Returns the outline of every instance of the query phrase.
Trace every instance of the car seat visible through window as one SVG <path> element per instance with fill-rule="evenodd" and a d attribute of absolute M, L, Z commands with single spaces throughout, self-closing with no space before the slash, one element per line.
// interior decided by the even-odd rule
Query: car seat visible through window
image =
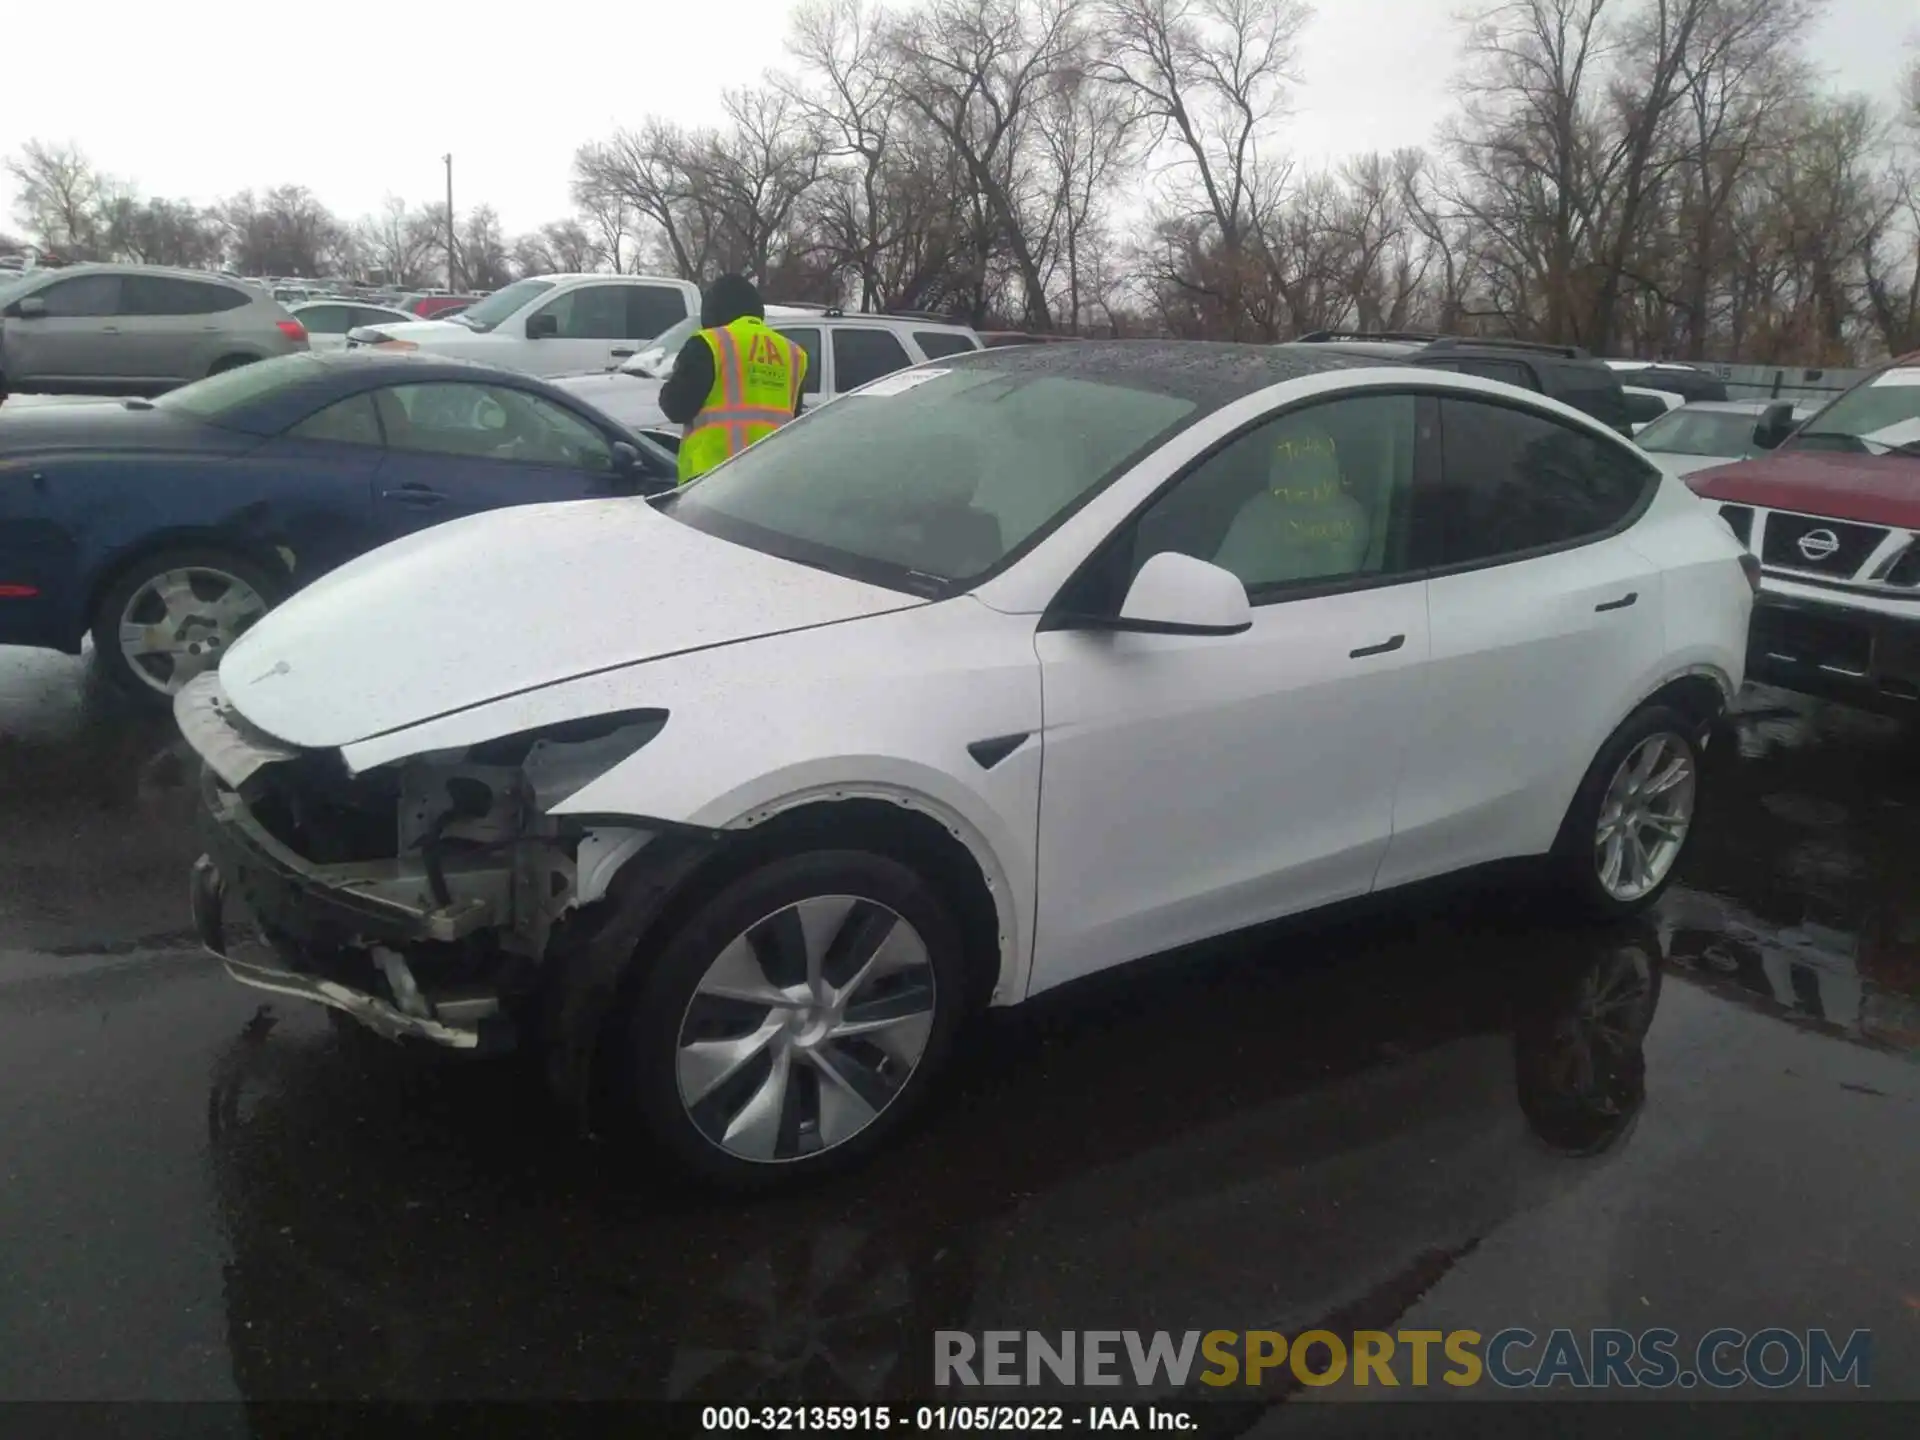
<path fill-rule="evenodd" d="M 1361 572 L 1370 551 L 1371 529 L 1367 508 L 1347 490 L 1337 441 L 1326 427 L 1305 416 L 1296 422 L 1283 421 L 1265 432 L 1268 466 L 1265 485 L 1241 503 L 1215 556 L 1215 562 L 1239 575 L 1251 590 L 1260 586 Z"/>

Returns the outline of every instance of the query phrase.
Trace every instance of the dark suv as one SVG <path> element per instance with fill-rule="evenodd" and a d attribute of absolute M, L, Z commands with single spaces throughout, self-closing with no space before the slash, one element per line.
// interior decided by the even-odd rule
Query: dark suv
<path fill-rule="evenodd" d="M 1294 344 L 1482 376 L 1546 395 L 1590 415 L 1629 437 L 1633 433 L 1627 402 L 1619 377 L 1607 364 L 1578 347 L 1501 339 L 1442 336 L 1422 333 L 1317 331 L 1301 336 Z"/>

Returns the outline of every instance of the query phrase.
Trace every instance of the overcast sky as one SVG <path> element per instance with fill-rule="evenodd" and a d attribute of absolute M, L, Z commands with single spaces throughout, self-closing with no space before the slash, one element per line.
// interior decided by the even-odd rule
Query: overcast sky
<path fill-rule="evenodd" d="M 693 124 L 717 119 L 719 91 L 781 64 L 788 0 L 572 0 L 551 9 L 447 0 L 334 0 L 316 7 L 261 6 L 253 0 L 188 0 L 137 8 L 127 0 L 75 8 L 22 2 L 0 6 L 0 54 L 10 58 L 0 85 L 0 156 L 14 153 L 27 138 L 75 142 L 100 168 L 148 195 L 205 202 L 243 188 L 302 182 L 344 218 L 373 211 L 388 194 L 421 203 L 443 194 L 442 154 L 453 152 L 456 208 L 491 202 L 511 235 L 567 213 L 569 161 L 576 145 L 657 112 Z M 1459 0 L 1320 0 L 1300 60 L 1304 80 L 1283 143 L 1308 167 L 1354 152 L 1426 143 L 1451 104 L 1447 83 L 1457 58 Z M 1832 0 L 1811 41 L 1812 57 L 1837 85 L 1888 100 L 1920 26 L 1920 0 Z M 12 180 L 0 174 L 0 229 L 14 230 Z"/>

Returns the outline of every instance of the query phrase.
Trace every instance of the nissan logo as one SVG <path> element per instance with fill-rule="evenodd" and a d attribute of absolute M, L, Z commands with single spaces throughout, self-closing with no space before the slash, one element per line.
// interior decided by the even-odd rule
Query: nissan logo
<path fill-rule="evenodd" d="M 1797 547 L 1804 558 L 1813 563 L 1823 560 L 1834 554 L 1839 549 L 1839 539 L 1832 530 L 1824 528 L 1807 531 L 1797 540 Z"/>

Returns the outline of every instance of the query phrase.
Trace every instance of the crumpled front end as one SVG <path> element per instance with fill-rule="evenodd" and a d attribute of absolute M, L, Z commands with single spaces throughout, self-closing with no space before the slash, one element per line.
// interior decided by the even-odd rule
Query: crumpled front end
<path fill-rule="evenodd" d="M 193 909 L 201 940 L 242 984 L 338 1009 L 379 1033 L 468 1051 L 511 1047 L 532 1000 L 549 989 L 550 962 L 579 933 L 616 872 L 659 836 L 647 827 L 550 817 L 546 810 L 648 742 L 666 721 L 663 711 L 632 711 L 396 762 L 353 776 L 336 751 L 298 749 L 259 732 L 235 711 L 211 673 L 183 690 L 174 709 L 182 732 L 204 762 L 202 789 L 207 852 L 193 870 Z M 228 912 L 235 900 L 252 917 L 249 929 Z"/>

